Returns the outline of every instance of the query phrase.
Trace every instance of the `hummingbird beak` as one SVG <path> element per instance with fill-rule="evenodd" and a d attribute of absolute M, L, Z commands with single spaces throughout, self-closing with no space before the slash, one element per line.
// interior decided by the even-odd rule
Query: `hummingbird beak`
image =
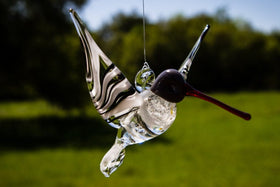
<path fill-rule="evenodd" d="M 190 52 L 187 57 L 184 61 L 179 69 L 180 74 L 181 73 L 185 80 L 187 80 L 187 76 L 193 61 L 195 56 L 196 56 L 196 54 L 200 47 L 201 43 L 206 35 L 209 29 L 210 29 L 210 25 L 207 24 L 199 37 L 197 41 Z"/>
<path fill-rule="evenodd" d="M 251 115 L 249 114 L 234 108 L 220 101 L 205 94 L 195 89 L 189 84 L 186 82 L 185 81 L 186 95 L 187 96 L 193 96 L 209 102 L 214 104 L 224 109 L 233 114 L 242 118 L 246 120 L 250 120 L 251 119 Z"/>

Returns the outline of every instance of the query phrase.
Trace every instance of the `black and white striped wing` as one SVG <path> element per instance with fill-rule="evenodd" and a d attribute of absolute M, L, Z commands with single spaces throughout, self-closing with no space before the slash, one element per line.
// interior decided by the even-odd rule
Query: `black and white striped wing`
<path fill-rule="evenodd" d="M 100 114 L 108 123 L 114 127 L 118 128 L 119 124 L 116 122 L 119 117 L 124 115 L 134 109 L 138 106 L 136 97 L 140 97 L 138 93 L 122 73 L 111 61 L 102 51 L 98 46 L 93 39 L 91 35 L 84 25 L 75 11 L 71 8 L 70 13 L 81 41 L 83 45 L 86 58 L 86 80 L 91 98 L 96 108 Z"/>

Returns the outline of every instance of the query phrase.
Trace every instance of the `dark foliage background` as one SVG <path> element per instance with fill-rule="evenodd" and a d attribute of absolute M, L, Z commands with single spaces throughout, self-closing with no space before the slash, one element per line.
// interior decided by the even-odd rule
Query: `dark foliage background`
<path fill-rule="evenodd" d="M 67 10 L 70 6 L 81 7 L 87 0 L 61 0 L 57 1 L 49 0 L 32 1 L 28 0 L 0 0 L 0 19 L 2 38 L 2 44 L 0 70 L 0 100 L 21 100 L 43 98 L 67 108 L 83 106 L 89 102 L 84 79 L 84 58 L 77 34 L 68 14 Z M 219 10 L 213 15 L 201 14 L 194 17 L 186 17 L 179 15 L 167 20 L 163 20 L 156 23 L 150 23 L 147 19 L 147 59 L 152 69 L 158 74 L 163 70 L 169 68 L 178 68 L 186 57 L 203 28 L 206 24 L 210 24 L 212 28 L 205 39 L 193 64 L 189 79 L 194 86 L 204 91 L 224 91 L 228 92 L 244 90 L 254 91 L 261 90 L 280 90 L 280 32 L 263 33 L 254 29 L 246 21 L 231 19 L 224 10 Z M 104 51 L 133 83 L 134 76 L 143 63 L 142 17 L 135 13 L 127 15 L 121 13 L 114 16 L 112 21 L 103 25 L 103 27 L 93 33 L 95 39 Z"/>
<path fill-rule="evenodd" d="M 64 6 L 72 4 L 80 7 L 86 0 L 58 0 L 60 1 L 46 0 L 35 1 L 27 0 L 1 0 L 0 5 L 0 13 L 2 38 L 2 42 L 0 73 L 0 81 L 1 89 L 0 96 L 1 100 L 9 100 L 13 99 L 20 100 L 24 99 L 43 98 L 60 104 L 66 107 L 76 105 L 83 104 L 81 94 L 83 84 L 81 84 L 83 80 L 79 61 L 81 54 L 79 42 L 75 35 L 75 31 L 67 18 L 69 16 Z M 75 95 L 80 97 L 73 98 Z"/>

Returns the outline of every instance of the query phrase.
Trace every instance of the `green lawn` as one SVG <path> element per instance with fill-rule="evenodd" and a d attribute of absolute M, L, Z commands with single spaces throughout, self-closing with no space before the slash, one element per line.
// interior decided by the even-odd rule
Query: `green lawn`
<path fill-rule="evenodd" d="M 250 93 L 245 92 L 233 94 L 209 94 L 229 104 L 252 114 L 251 122 L 245 121 L 213 105 L 195 98 L 186 98 L 182 103 L 178 104 L 176 121 L 165 134 L 155 139 L 140 145 L 135 145 L 127 148 L 126 157 L 122 166 L 109 178 L 105 178 L 99 170 L 99 163 L 103 156 L 113 143 L 116 131 L 104 123 L 97 114 L 93 107 L 81 112 L 76 110 L 66 111 L 42 101 L 16 103 L 0 103 L 0 186 L 6 187 L 37 186 L 45 187 L 55 186 L 59 187 L 92 186 L 157 186 L 161 187 L 178 186 L 230 186 L 234 187 L 263 186 L 280 186 L 280 92 L 270 92 Z"/>

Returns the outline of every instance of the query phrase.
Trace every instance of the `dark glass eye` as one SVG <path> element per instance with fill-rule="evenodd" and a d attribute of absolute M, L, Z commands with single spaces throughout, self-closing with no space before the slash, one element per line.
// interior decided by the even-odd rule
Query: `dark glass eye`
<path fill-rule="evenodd" d="M 177 103 L 181 101 L 185 97 L 186 89 L 185 85 L 185 81 L 183 77 L 177 70 L 173 69 L 170 69 L 163 71 L 157 78 L 151 87 L 151 91 L 155 93 L 157 95 L 170 102 Z"/>

